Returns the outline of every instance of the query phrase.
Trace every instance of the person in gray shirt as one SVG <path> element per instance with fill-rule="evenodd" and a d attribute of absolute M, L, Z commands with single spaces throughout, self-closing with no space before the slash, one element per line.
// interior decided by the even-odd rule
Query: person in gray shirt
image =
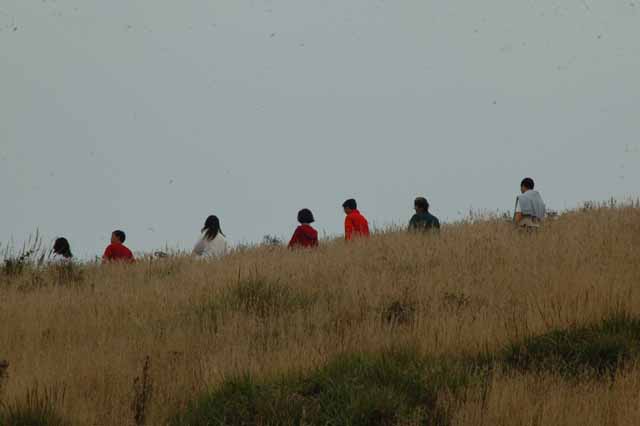
<path fill-rule="evenodd" d="M 535 184 L 532 178 L 524 178 L 521 183 L 521 194 L 517 196 L 515 210 L 514 221 L 516 225 L 523 227 L 538 227 L 545 217 L 546 213 L 546 206 L 539 192 L 534 190 Z"/>

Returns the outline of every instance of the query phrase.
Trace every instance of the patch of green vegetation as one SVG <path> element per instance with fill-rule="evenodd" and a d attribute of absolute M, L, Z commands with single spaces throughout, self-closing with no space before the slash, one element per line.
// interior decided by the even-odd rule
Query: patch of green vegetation
<path fill-rule="evenodd" d="M 450 423 L 449 412 L 438 403 L 439 393 L 445 391 L 456 392 L 467 385 L 472 378 L 470 371 L 463 366 L 449 361 L 430 359 L 421 356 L 416 349 L 388 350 L 380 354 L 347 354 L 336 357 L 325 366 L 303 375 L 292 375 L 269 381 L 259 381 L 247 375 L 225 381 L 220 388 L 208 394 L 171 419 L 171 426 L 228 425 L 253 425 L 257 424 L 280 425 L 390 425 L 411 421 L 415 424 L 434 426 L 443 426 Z"/>
<path fill-rule="evenodd" d="M 522 371 L 541 370 L 562 374 L 564 376 L 578 377 L 586 373 L 607 374 L 614 374 L 620 365 L 625 362 L 637 357 L 640 353 L 640 318 L 634 318 L 626 314 L 616 314 L 592 325 L 552 331 L 539 336 L 530 337 L 520 342 L 508 345 L 500 360 L 508 366 Z"/>
<path fill-rule="evenodd" d="M 4 404 L 0 405 L 0 426 L 67 426 L 71 424 L 57 413 L 56 406 L 58 401 L 62 399 L 65 395 L 54 391 L 45 390 L 42 394 L 37 387 L 28 392 L 25 399 L 17 401 L 11 404 Z"/>
<path fill-rule="evenodd" d="M 241 280 L 234 286 L 227 289 L 224 294 L 221 302 L 232 309 L 241 311 L 261 317 L 277 316 L 293 312 L 308 307 L 314 303 L 314 298 L 307 294 L 302 290 L 282 283 L 278 281 L 272 281 L 260 278 L 252 278 Z"/>
<path fill-rule="evenodd" d="M 305 374 L 293 374 L 277 378 L 259 380 L 249 375 L 230 379 L 170 419 L 170 426 L 231 425 L 348 425 L 357 426 L 411 424 L 430 426 L 445 426 L 451 423 L 452 406 L 442 402 L 443 395 L 453 395 L 456 399 L 463 398 L 463 390 L 469 386 L 486 384 L 496 369 L 527 373 L 544 371 L 559 374 L 566 378 L 578 379 L 596 375 L 614 374 L 621 363 L 640 357 L 640 318 L 618 314 L 591 325 L 553 331 L 510 344 L 503 350 L 458 358 L 431 358 L 423 356 L 414 348 L 395 349 L 376 353 L 354 353 L 337 356 L 323 366 Z"/>
<path fill-rule="evenodd" d="M 383 306 L 382 311 L 382 318 L 384 322 L 392 326 L 399 325 L 405 325 L 412 324 L 415 320 L 417 308 L 417 303 L 411 301 L 399 300 L 395 300 Z"/>
<path fill-rule="evenodd" d="M 220 293 L 209 298 L 190 309 L 186 316 L 194 318 L 204 330 L 216 334 L 223 324 L 225 315 L 230 312 L 241 312 L 258 318 L 262 320 L 272 319 L 293 313 L 306 308 L 316 303 L 317 298 L 300 289 L 275 281 L 271 281 L 260 278 L 253 278 L 240 281 L 234 285 L 223 289 Z M 264 326 L 269 324 L 268 320 L 263 322 Z"/>

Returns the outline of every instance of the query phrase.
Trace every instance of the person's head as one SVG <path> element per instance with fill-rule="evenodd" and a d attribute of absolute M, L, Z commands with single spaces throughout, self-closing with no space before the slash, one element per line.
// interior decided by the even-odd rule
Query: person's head
<path fill-rule="evenodd" d="M 345 201 L 342 206 L 346 214 L 348 214 L 352 211 L 357 209 L 357 203 L 355 199 L 349 199 Z"/>
<path fill-rule="evenodd" d="M 417 213 L 424 213 L 428 212 L 430 206 L 426 198 L 422 197 L 417 197 L 414 202 L 414 207 Z"/>
<path fill-rule="evenodd" d="M 114 230 L 112 234 L 111 239 L 111 243 L 115 244 L 119 243 L 122 244 L 124 243 L 126 239 L 126 235 L 124 231 L 120 230 Z"/>
<path fill-rule="evenodd" d="M 521 185 L 521 192 L 524 193 L 528 191 L 529 190 L 533 190 L 535 185 L 533 179 L 528 177 L 522 180 Z"/>
<path fill-rule="evenodd" d="M 215 215 L 211 215 L 207 217 L 207 218 L 201 231 L 205 233 L 205 239 L 212 240 L 216 238 L 218 234 L 224 235 L 221 229 L 220 222 L 219 218 Z"/>
<path fill-rule="evenodd" d="M 56 239 L 53 246 L 53 252 L 58 255 L 60 255 L 66 258 L 72 258 L 73 256 L 71 252 L 70 245 L 67 239 L 63 237 Z"/>
<path fill-rule="evenodd" d="M 305 208 L 299 211 L 297 217 L 298 222 L 302 224 L 310 224 L 314 222 L 314 218 L 313 214 L 310 210 Z"/>

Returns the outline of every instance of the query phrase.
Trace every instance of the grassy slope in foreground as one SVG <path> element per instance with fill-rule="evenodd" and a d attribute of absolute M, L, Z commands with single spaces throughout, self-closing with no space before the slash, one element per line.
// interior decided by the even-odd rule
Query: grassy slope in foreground
<path fill-rule="evenodd" d="M 503 222 L 490 220 L 446 226 L 439 237 L 389 232 L 357 244 L 330 242 L 314 252 L 292 252 L 277 248 L 260 248 L 235 254 L 219 262 L 206 263 L 184 258 L 105 267 L 82 267 L 72 271 L 26 269 L 17 274 L 0 273 L 0 358 L 9 361 L 8 375 L 1 385 L 0 399 L 6 405 L 25 406 L 25 396 L 35 387 L 65 394 L 51 403 L 56 412 L 73 424 L 133 424 L 134 381 L 142 376 L 146 357 L 150 358 L 149 378 L 153 386 L 143 403 L 147 425 L 160 425 L 177 416 L 197 415 L 196 403 L 217 396 L 235 378 L 248 378 L 259 392 L 308 395 L 291 404 L 313 414 L 319 401 L 332 407 L 336 416 L 345 406 L 330 404 L 341 388 L 319 387 L 329 393 L 305 392 L 304 384 L 330 374 L 335 363 L 354 366 L 375 364 L 391 348 L 413 347 L 427 376 L 434 362 L 452 365 L 472 385 L 461 387 L 425 387 L 424 395 L 437 395 L 435 406 L 404 386 L 375 387 L 368 376 L 357 378 L 375 393 L 381 414 L 396 406 L 399 413 L 379 418 L 441 418 L 453 425 L 496 424 L 640 424 L 640 413 L 630 401 L 640 392 L 640 377 L 634 363 L 636 318 L 640 310 L 638 247 L 640 243 L 640 212 L 632 207 L 573 212 L 547 224 L 542 232 L 525 236 Z M 631 325 L 623 330 L 600 322 L 624 312 Z M 481 372 L 492 372 L 477 383 L 475 375 L 467 376 L 468 366 L 451 360 L 479 363 Z M 364 407 L 373 417 L 374 407 L 355 401 L 347 407 Z"/>

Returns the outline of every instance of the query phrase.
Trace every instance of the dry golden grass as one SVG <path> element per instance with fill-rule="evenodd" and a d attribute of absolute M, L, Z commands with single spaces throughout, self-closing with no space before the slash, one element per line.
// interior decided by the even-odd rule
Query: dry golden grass
<path fill-rule="evenodd" d="M 388 232 L 358 243 L 331 242 L 314 251 L 291 252 L 283 248 L 262 248 L 236 253 L 220 261 L 207 263 L 183 257 L 141 262 L 134 265 L 86 266 L 70 278 L 54 270 L 31 270 L 14 277 L 0 275 L 0 360 L 9 361 L 8 376 L 0 391 L 0 401 L 17 401 L 33 388 L 64 389 L 65 397 L 57 402 L 59 412 L 77 425 L 133 425 L 134 378 L 140 377 L 147 356 L 153 388 L 147 412 L 147 425 L 163 425 L 172 413 L 231 375 L 248 371 L 260 377 L 320 366 L 333 356 L 344 351 L 374 351 L 393 345 L 416 344 L 425 355 L 456 357 L 495 351 L 520 338 L 574 325 L 592 323 L 616 311 L 640 315 L 640 208 L 596 208 L 567 214 L 548 222 L 541 232 L 530 234 L 515 231 L 511 225 L 494 219 L 446 226 L 439 236 Z M 454 425 L 640 425 L 640 371 L 632 365 L 618 372 L 616 381 L 602 379 L 573 382 L 552 374 L 496 373 L 485 386 L 468 389 L 463 397 L 451 397 Z M 264 297 L 241 293 L 238 287 L 252 280 L 269 284 L 273 291 Z"/>

